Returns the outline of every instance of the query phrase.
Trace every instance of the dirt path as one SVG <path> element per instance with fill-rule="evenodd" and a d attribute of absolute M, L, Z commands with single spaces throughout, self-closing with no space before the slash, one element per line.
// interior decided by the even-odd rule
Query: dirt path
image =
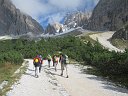
<path fill-rule="evenodd" d="M 12 89 L 11 91 L 7 93 L 7 96 L 128 96 L 128 90 L 114 86 L 113 84 L 106 81 L 100 78 L 93 75 L 85 74 L 87 73 L 81 73 L 83 72 L 79 69 L 84 67 L 82 66 L 78 66 L 70 64 L 68 67 L 69 78 L 66 78 L 66 77 L 65 73 L 64 76 L 60 76 L 61 71 L 60 70 L 60 65 L 58 64 L 57 68 L 57 72 L 55 72 L 54 67 L 48 68 L 48 64 L 46 60 L 44 63 L 43 68 L 39 78 L 35 78 L 34 76 L 34 72 L 33 67 L 32 60 L 28 60 L 29 62 L 28 64 L 29 66 L 25 75 L 24 73 L 23 75 L 18 83 L 12 86 L 13 91 Z"/>
<path fill-rule="evenodd" d="M 90 35 L 91 38 L 95 40 L 98 40 L 100 44 L 102 44 L 106 49 L 107 47 L 110 51 L 115 50 L 117 52 L 118 51 L 119 52 L 123 52 L 125 50 L 121 50 L 112 45 L 109 41 L 110 37 L 111 38 L 114 33 L 115 32 L 110 32 L 112 31 L 108 32 L 101 33 Z"/>

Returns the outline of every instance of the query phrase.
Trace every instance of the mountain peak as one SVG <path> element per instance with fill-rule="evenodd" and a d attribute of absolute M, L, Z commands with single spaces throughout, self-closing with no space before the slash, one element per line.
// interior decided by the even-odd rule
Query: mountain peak
<path fill-rule="evenodd" d="M 16 35 L 20 35 L 25 34 L 29 32 L 32 32 L 34 34 L 40 34 L 44 31 L 41 25 L 35 20 L 31 17 L 27 15 L 22 13 L 19 9 L 16 9 L 16 8 L 12 3 L 10 0 L 1 0 L 0 3 L 1 7 L 0 5 L 0 35 L 12 35 L 10 34 Z"/>

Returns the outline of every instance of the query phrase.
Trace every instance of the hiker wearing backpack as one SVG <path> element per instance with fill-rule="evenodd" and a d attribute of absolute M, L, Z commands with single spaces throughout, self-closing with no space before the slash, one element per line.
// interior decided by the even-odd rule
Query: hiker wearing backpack
<path fill-rule="evenodd" d="M 50 55 L 47 56 L 48 64 L 49 69 L 50 68 L 50 64 L 52 59 Z"/>
<path fill-rule="evenodd" d="M 43 62 L 43 58 L 42 55 L 39 55 L 40 61 L 39 72 L 40 74 L 41 72 Z"/>
<path fill-rule="evenodd" d="M 66 77 L 68 78 L 67 66 L 68 56 L 64 54 L 61 54 L 60 57 L 59 62 L 60 60 L 61 68 L 61 76 L 63 76 L 63 72 L 65 68 L 66 70 L 66 74 L 67 76 Z"/>
<path fill-rule="evenodd" d="M 35 67 L 35 77 L 37 77 L 38 79 L 39 75 L 40 71 L 41 73 L 41 69 L 42 63 L 41 56 L 38 55 L 33 59 L 33 63 Z"/>

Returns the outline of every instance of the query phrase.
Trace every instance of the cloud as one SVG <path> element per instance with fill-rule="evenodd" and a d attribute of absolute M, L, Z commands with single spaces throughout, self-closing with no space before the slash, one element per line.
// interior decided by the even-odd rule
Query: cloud
<path fill-rule="evenodd" d="M 53 23 L 58 22 L 63 23 L 64 16 L 67 15 L 63 12 L 59 13 L 57 13 L 48 15 L 43 18 L 40 18 L 39 23 L 43 23 L 43 25 L 45 28 L 48 24 L 49 23 Z"/>
<path fill-rule="evenodd" d="M 99 0 L 12 0 L 13 4 L 19 9 L 23 12 L 26 13 L 31 16 L 39 22 L 40 22 L 44 19 L 41 18 L 45 18 L 51 15 L 53 19 L 57 20 L 59 19 L 60 21 L 60 18 L 63 18 L 59 15 L 55 13 L 59 12 L 57 13 L 62 12 L 66 10 L 69 11 L 73 11 L 79 9 L 89 10 L 93 8 L 94 8 L 94 7 Z"/>
<path fill-rule="evenodd" d="M 83 0 L 49 0 L 49 4 L 53 5 L 54 6 L 64 10 L 65 9 L 70 9 L 68 10 L 74 9 L 78 7 L 82 1 Z"/>
<path fill-rule="evenodd" d="M 16 6 L 16 7 L 22 11 L 23 12 L 31 16 L 35 19 L 38 20 L 38 19 L 41 15 L 45 15 L 50 13 L 51 9 L 52 9 L 51 6 L 50 6 L 46 4 L 40 2 L 42 1 L 38 0 L 13 0 L 13 2 Z"/>

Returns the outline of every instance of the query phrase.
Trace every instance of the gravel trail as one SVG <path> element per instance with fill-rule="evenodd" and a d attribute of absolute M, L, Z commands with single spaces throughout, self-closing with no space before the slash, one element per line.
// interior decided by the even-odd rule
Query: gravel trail
<path fill-rule="evenodd" d="M 31 58 L 30 60 L 29 58 L 28 68 L 25 74 L 22 75 L 21 79 L 17 83 L 12 86 L 12 90 L 7 93 L 7 96 L 128 96 L 128 90 L 123 88 L 118 87 L 111 83 L 103 79 L 96 76 L 87 74 L 82 72 L 81 69 L 85 69 L 88 68 L 78 64 L 76 65 L 69 64 L 68 66 L 68 70 L 69 78 L 66 78 L 66 75 L 60 76 L 61 71 L 60 70 L 60 64 L 57 65 L 57 72 L 55 72 L 54 67 L 50 66 L 52 67 L 48 68 L 48 64 L 47 61 L 44 61 L 44 63 L 42 71 L 39 78 L 35 78 L 34 75 L 34 69 Z"/>
<path fill-rule="evenodd" d="M 7 96 L 70 96 L 65 92 L 67 91 L 63 88 L 61 86 L 54 76 L 52 76 L 46 68 L 47 68 L 47 61 L 44 61 L 45 64 L 43 65 L 41 75 L 40 73 L 39 78 L 35 78 L 34 73 L 34 71 L 33 60 L 27 60 L 29 61 L 27 70 L 25 74 L 23 74 L 20 80 L 12 86 L 12 90 L 7 93 Z"/>
<path fill-rule="evenodd" d="M 123 88 L 118 87 L 114 84 L 107 81 L 101 78 L 94 75 L 90 75 L 85 72 L 82 71 L 82 69 L 85 69 L 86 71 L 87 67 L 85 66 L 79 65 L 79 64 L 77 65 L 69 64 L 68 67 L 69 78 L 66 78 L 66 74 L 63 75 L 65 76 L 60 76 L 61 71 L 60 70 L 60 65 L 57 66 L 57 72 L 55 72 L 55 71 L 51 69 L 50 71 L 57 79 L 61 84 L 67 91 L 71 96 L 128 96 L 128 90 Z"/>

